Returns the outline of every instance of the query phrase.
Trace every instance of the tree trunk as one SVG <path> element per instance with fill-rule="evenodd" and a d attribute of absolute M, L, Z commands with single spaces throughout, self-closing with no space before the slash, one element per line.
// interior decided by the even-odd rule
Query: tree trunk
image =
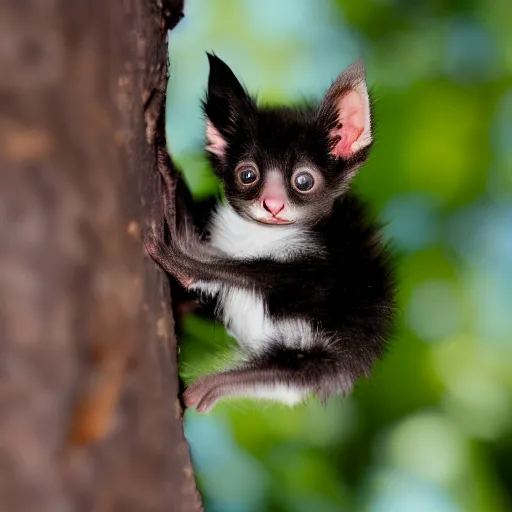
<path fill-rule="evenodd" d="M 0 313 L 0 509 L 11 512 L 123 511 L 196 511 L 201 509 L 182 427 L 182 411 L 179 404 L 175 338 L 167 278 L 144 253 L 141 239 L 145 224 L 161 214 L 160 183 L 155 169 L 154 126 L 165 92 L 167 76 L 166 30 L 180 20 L 182 7 L 180 0 L 124 0 L 118 3 L 104 0 L 6 0 L 0 4 Z"/>

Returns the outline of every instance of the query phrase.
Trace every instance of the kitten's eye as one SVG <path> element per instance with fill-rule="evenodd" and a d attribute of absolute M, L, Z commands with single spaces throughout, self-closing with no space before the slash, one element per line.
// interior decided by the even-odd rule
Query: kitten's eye
<path fill-rule="evenodd" d="M 313 187 L 315 183 L 314 177 L 311 173 L 302 171 L 304 172 L 297 173 L 293 178 L 293 186 L 300 192 L 306 192 L 310 191 Z"/>
<path fill-rule="evenodd" d="M 257 176 L 254 170 L 247 168 L 249 169 L 242 170 L 240 173 L 240 178 L 242 182 L 242 183 L 247 184 L 253 183 L 257 178 Z"/>
<path fill-rule="evenodd" d="M 249 166 L 243 166 L 238 171 L 238 176 L 239 182 L 243 185 L 250 185 L 255 183 L 259 178 L 259 174 L 257 170 L 253 167 Z"/>

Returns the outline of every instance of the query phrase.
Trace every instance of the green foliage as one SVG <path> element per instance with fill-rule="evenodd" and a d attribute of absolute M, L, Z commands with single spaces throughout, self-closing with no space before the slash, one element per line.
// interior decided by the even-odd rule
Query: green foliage
<path fill-rule="evenodd" d="M 512 148 L 512 3 L 508 0 L 435 1 L 379 0 L 344 1 L 293 0 L 188 0 L 187 18 L 171 39 L 171 64 L 174 70 L 169 106 L 169 139 L 174 154 L 196 198 L 217 192 L 218 183 L 205 163 L 200 141 L 204 128 L 198 107 L 208 72 L 204 50 L 216 50 L 263 101 L 295 102 L 306 96 L 318 97 L 345 65 L 363 55 L 376 100 L 376 148 L 353 185 L 381 217 L 398 255 L 400 322 L 389 353 L 370 381 L 361 381 L 350 399 L 335 398 L 324 408 L 314 400 L 294 409 L 242 400 L 221 403 L 209 417 L 188 412 L 186 426 L 208 511 L 435 511 L 501 512 L 511 510 L 512 410 Z M 234 344 L 221 327 L 190 316 L 181 343 L 181 369 L 186 380 L 216 368 L 232 354 Z"/>

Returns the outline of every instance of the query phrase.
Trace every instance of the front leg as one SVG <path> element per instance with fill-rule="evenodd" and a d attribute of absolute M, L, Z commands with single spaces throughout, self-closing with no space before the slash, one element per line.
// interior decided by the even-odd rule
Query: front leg
<path fill-rule="evenodd" d="M 167 245 L 162 237 L 154 235 L 145 240 L 146 250 L 159 265 L 167 272 L 177 278 L 180 282 L 201 281 L 208 283 L 221 283 L 230 286 L 253 290 L 272 287 L 280 273 L 278 269 L 280 265 L 272 260 L 259 260 L 247 261 L 230 259 L 214 253 L 205 243 L 201 243 L 197 238 L 193 240 L 188 234 L 186 240 L 173 238 Z"/>
<path fill-rule="evenodd" d="M 154 230 L 151 234 L 147 235 L 144 241 L 144 245 L 147 253 L 169 274 L 173 276 L 181 285 L 183 288 L 187 289 L 195 283 L 195 279 L 193 278 L 191 273 L 184 269 L 180 261 L 180 254 L 176 251 L 165 251 L 165 245 L 164 236 L 161 231 L 157 233 Z"/>
<path fill-rule="evenodd" d="M 191 276 L 180 270 L 180 266 L 173 261 L 171 253 L 166 255 L 166 265 L 163 264 L 162 258 L 158 256 L 162 252 L 157 249 L 165 243 L 165 223 L 171 236 L 175 237 L 180 226 L 190 231 L 186 225 L 190 216 L 189 210 L 192 199 L 178 171 L 175 167 L 165 146 L 165 137 L 161 137 L 160 142 L 157 146 L 157 168 L 161 179 L 163 208 L 164 215 L 157 228 L 153 228 L 151 232 L 145 236 L 144 244 L 147 252 L 170 274 L 186 289 L 196 282 Z"/>

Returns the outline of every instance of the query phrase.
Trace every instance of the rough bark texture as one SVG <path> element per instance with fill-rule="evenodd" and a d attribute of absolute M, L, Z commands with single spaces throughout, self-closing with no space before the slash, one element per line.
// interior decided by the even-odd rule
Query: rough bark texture
<path fill-rule="evenodd" d="M 195 511 L 201 508 L 182 428 L 178 391 L 175 338 L 167 279 L 144 253 L 140 237 L 146 222 L 160 212 L 161 204 L 151 135 L 166 85 L 167 47 L 162 15 L 169 28 L 180 19 L 181 1 L 149 0 L 124 0 L 118 3 L 102 0 L 8 0 L 0 4 L 0 372 L 0 509 L 11 512 L 110 511 Z"/>

